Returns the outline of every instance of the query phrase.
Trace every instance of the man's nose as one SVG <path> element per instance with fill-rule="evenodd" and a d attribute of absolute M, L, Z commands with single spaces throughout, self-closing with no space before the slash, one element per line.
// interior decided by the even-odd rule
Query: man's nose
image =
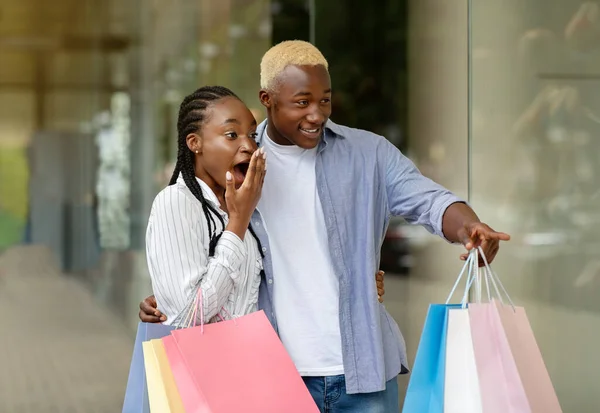
<path fill-rule="evenodd" d="M 325 117 L 323 113 L 319 108 L 315 108 L 307 115 L 306 119 L 310 122 L 314 124 L 322 124 L 324 121 Z"/>

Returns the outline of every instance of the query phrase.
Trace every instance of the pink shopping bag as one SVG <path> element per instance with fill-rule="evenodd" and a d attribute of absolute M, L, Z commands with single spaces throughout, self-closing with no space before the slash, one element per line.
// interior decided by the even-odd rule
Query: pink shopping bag
<path fill-rule="evenodd" d="M 471 303 L 468 307 L 476 366 L 478 374 L 483 412 L 488 413 L 532 413 L 509 343 L 503 328 L 498 309 L 494 303 Z"/>
<path fill-rule="evenodd" d="M 198 391 L 193 379 L 183 358 L 179 350 L 176 342 L 173 336 L 165 336 L 162 340 L 170 367 L 180 396 L 184 407 L 187 413 L 212 413 L 202 392 Z"/>
<path fill-rule="evenodd" d="M 494 299 L 494 305 L 497 310 L 513 356 L 526 394 L 533 413 L 562 413 L 561 407 L 532 330 L 525 311 L 523 307 L 514 307 L 502 304 Z"/>
<path fill-rule="evenodd" d="M 173 330 L 171 340 L 163 339 L 171 367 L 187 413 L 231 413 L 235 412 L 254 413 L 319 413 L 318 409 L 293 363 L 263 311 L 259 311 L 236 319 L 179 330 Z M 179 360 L 172 345 L 173 341 L 177 346 Z"/>

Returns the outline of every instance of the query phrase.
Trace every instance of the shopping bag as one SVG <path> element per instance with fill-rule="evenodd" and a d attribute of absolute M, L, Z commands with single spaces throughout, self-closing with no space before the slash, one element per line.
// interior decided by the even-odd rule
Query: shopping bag
<path fill-rule="evenodd" d="M 150 341 L 142 342 L 145 371 L 150 411 L 152 413 L 170 413 L 169 405 L 163 383 L 161 378 L 157 360 L 155 356 L 153 347 Z"/>
<path fill-rule="evenodd" d="M 482 407 L 478 376 L 471 333 L 471 328 L 468 309 L 450 309 L 448 313 L 448 323 L 446 341 L 446 356 L 444 390 L 444 413 L 483 413 Z"/>
<path fill-rule="evenodd" d="M 480 387 L 483 411 L 487 413 L 532 413 L 530 408 L 523 385 L 496 307 L 493 303 L 471 303 L 468 308 L 471 326 L 473 345 Z"/>
<path fill-rule="evenodd" d="M 143 347 L 149 402 L 151 413 L 185 413 L 182 402 L 180 397 L 167 359 L 165 350 L 162 341 L 158 339 L 154 339 L 142 343 Z"/>
<path fill-rule="evenodd" d="M 517 400 L 517 405 L 513 406 L 513 411 L 543 413 L 557 413 L 562 411 L 555 391 L 524 309 L 521 307 L 515 306 L 499 278 L 492 270 L 483 254 L 487 278 L 494 288 L 500 301 L 490 298 L 490 303 L 486 306 L 492 327 L 496 329 L 501 357 L 504 364 L 504 371 L 507 389 L 505 396 L 512 397 L 512 401 Z M 485 401 L 493 391 L 488 388 L 487 395 L 482 396 Z M 510 305 L 504 305 L 503 295 Z M 524 397 L 528 403 L 526 408 L 523 401 Z M 480 374 L 480 383 L 482 378 Z"/>
<path fill-rule="evenodd" d="M 145 323 L 139 322 L 134 347 L 123 407 L 122 413 L 150 413 L 145 370 L 142 342 L 163 337 L 168 335 L 174 327 L 157 323 Z"/>
<path fill-rule="evenodd" d="M 233 412 L 256 413 L 318 413 L 319 410 L 303 382 L 294 365 L 263 311 L 259 311 L 235 319 L 179 330 L 172 331 L 169 339 L 164 337 L 163 342 L 186 412 L 228 413 Z M 179 356 L 174 353 L 179 350 Z"/>
<path fill-rule="evenodd" d="M 162 380 L 171 411 L 171 413 L 185 413 L 184 407 L 173 376 L 162 340 L 157 339 L 151 340 L 154 350 Z"/>
<path fill-rule="evenodd" d="M 473 347 L 469 314 L 467 308 L 471 286 L 475 285 L 475 301 L 481 301 L 481 277 L 478 267 L 478 252 L 475 250 L 470 253 L 460 274 L 446 302 L 450 302 L 464 272 L 468 267 L 468 274 L 461 302 L 461 309 L 449 309 L 446 343 L 444 394 L 444 413 L 482 413 L 482 407 L 478 376 Z"/>
<path fill-rule="evenodd" d="M 465 307 L 469 288 L 472 281 L 472 274 L 474 256 L 470 253 L 447 299 L 445 304 L 432 304 L 429 308 L 408 387 L 403 409 L 404 413 L 444 413 L 445 393 L 446 347 L 447 339 L 448 317 L 449 312 L 460 309 Z M 449 304 L 464 274 L 469 268 L 465 290 L 461 304 Z"/>
<path fill-rule="evenodd" d="M 180 352 L 176 341 L 173 336 L 169 335 L 161 339 L 164 347 L 168 362 L 176 384 L 177 390 L 181 398 L 186 413 L 213 413 L 203 393 L 199 391 L 189 370 Z"/>
<path fill-rule="evenodd" d="M 504 330 L 514 359 L 532 412 L 537 413 L 562 413 L 560 404 L 531 327 L 525 311 L 523 307 L 504 305 L 494 299 L 493 304 L 498 312 L 502 326 Z"/>
<path fill-rule="evenodd" d="M 448 320 L 448 310 L 461 307 L 460 305 L 448 304 L 430 304 L 421 336 L 404 403 L 403 413 L 444 413 L 444 407 L 445 353 L 447 324 Z"/>

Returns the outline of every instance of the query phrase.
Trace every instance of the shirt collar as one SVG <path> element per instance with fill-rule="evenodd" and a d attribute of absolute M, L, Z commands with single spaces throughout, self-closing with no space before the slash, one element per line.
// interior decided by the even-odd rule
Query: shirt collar
<path fill-rule="evenodd" d="M 209 186 L 203 181 L 197 177 L 195 177 L 200 186 L 205 199 L 208 202 L 218 209 L 217 211 L 225 213 L 221 209 L 221 205 L 217 197 Z M 177 185 L 182 185 L 187 188 L 186 184 L 181 173 L 180 173 L 177 180 Z"/>

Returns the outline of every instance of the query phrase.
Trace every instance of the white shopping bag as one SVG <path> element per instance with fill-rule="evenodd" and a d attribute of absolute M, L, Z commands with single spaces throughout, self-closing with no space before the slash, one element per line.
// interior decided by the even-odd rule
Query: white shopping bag
<path fill-rule="evenodd" d="M 469 313 L 467 309 L 450 309 L 448 316 L 448 322 L 446 348 L 445 383 L 444 396 L 444 413 L 483 413 L 481 397 L 470 326 Z"/>
<path fill-rule="evenodd" d="M 481 298 L 481 277 L 478 268 L 478 252 L 475 248 L 470 254 L 446 302 L 449 302 L 457 288 L 464 272 L 467 271 L 467 279 L 461 303 L 461 308 L 450 309 L 448 313 L 448 322 L 446 336 L 445 371 L 444 384 L 444 413 L 482 413 L 483 409 L 479 382 L 471 331 L 469 312 L 467 308 L 468 294 L 474 284 L 475 300 L 479 302 Z"/>

